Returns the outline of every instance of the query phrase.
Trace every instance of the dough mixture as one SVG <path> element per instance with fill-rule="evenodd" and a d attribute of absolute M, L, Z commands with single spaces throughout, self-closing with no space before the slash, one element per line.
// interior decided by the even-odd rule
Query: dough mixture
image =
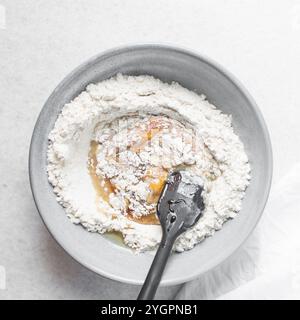
<path fill-rule="evenodd" d="M 221 228 L 225 221 L 236 216 L 240 209 L 245 192 L 250 180 L 250 166 L 242 143 L 233 130 L 230 115 L 225 115 L 213 105 L 208 102 L 206 98 L 184 88 L 176 83 L 168 84 L 149 76 L 128 76 L 119 74 L 114 77 L 96 84 L 91 84 L 76 98 L 64 106 L 49 136 L 48 159 L 48 176 L 58 200 L 73 223 L 80 223 L 90 231 L 102 233 L 113 231 L 120 232 L 126 244 L 137 251 L 151 250 L 159 244 L 161 237 L 161 230 L 156 213 L 156 204 L 169 172 L 179 169 L 189 171 L 194 177 L 201 177 L 204 184 L 203 194 L 205 206 L 203 215 L 195 226 L 180 236 L 174 245 L 174 249 L 179 252 L 193 248 L 198 243 Z"/>

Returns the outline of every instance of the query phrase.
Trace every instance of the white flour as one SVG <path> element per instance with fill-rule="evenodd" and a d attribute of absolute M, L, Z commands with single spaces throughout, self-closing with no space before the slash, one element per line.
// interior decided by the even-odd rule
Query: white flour
<path fill-rule="evenodd" d="M 250 179 L 250 166 L 242 144 L 231 125 L 231 117 L 222 113 L 202 97 L 182 87 L 176 83 L 169 85 L 149 76 L 141 76 L 136 77 L 119 75 L 97 84 L 92 84 L 74 100 L 64 106 L 49 137 L 48 162 L 48 175 L 58 201 L 65 209 L 72 222 L 80 223 L 90 231 L 102 233 L 115 230 L 121 232 L 127 245 L 140 251 L 154 248 L 161 240 L 161 229 L 159 225 L 138 223 L 139 219 L 154 216 L 156 203 L 161 184 L 168 171 L 179 166 L 202 178 L 205 190 L 204 195 L 205 209 L 202 217 L 194 227 L 180 236 L 175 244 L 174 249 L 179 252 L 189 249 L 221 228 L 224 222 L 230 218 L 234 218 L 241 208 L 242 199 Z M 107 201 L 98 196 L 91 178 L 91 164 L 99 180 L 100 186 L 107 197 Z M 95 159 L 89 160 L 92 139 L 95 145 Z"/>

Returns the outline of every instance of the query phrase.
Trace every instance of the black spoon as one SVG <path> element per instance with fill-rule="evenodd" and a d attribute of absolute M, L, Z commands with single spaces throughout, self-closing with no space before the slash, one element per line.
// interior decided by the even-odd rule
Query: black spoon
<path fill-rule="evenodd" d="M 142 288 L 138 296 L 138 300 L 148 300 L 153 299 L 160 282 L 163 272 L 172 249 L 174 242 L 179 235 L 196 224 L 203 212 L 204 206 L 202 195 L 203 187 L 203 183 L 201 179 L 197 177 L 192 177 L 188 172 L 182 171 L 177 171 L 170 174 L 166 182 L 157 205 L 157 212 L 162 228 L 163 233 L 161 242 Z"/>

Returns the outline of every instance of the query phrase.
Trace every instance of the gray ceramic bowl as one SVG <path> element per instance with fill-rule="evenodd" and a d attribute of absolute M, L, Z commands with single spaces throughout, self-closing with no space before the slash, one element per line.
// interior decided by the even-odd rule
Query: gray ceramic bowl
<path fill-rule="evenodd" d="M 180 254 L 172 254 L 162 280 L 163 285 L 178 284 L 192 279 L 214 267 L 231 255 L 248 237 L 257 223 L 263 211 L 270 188 L 272 172 L 272 156 L 270 140 L 264 120 L 254 101 L 240 83 L 220 66 L 208 59 L 185 50 L 163 45 L 139 45 L 114 49 L 94 57 L 80 66 L 70 74 L 58 85 L 45 104 L 37 121 L 33 134 L 30 152 L 29 167 L 31 186 L 36 205 L 44 222 L 55 239 L 73 258 L 88 268 L 105 277 L 124 282 L 142 285 L 153 258 L 153 253 L 134 254 L 128 249 L 116 243 L 109 237 L 85 231 L 81 226 L 76 226 L 69 221 L 61 206 L 56 202 L 52 188 L 47 181 L 46 164 L 47 136 L 52 128 L 60 111 L 64 105 L 79 94 L 90 83 L 109 78 L 119 72 L 132 75 L 149 74 L 167 82 L 175 81 L 187 88 L 206 95 L 208 99 L 225 113 L 233 115 L 233 126 L 244 144 L 251 163 L 252 171 L 252 179 L 243 202 L 243 208 L 237 218 L 227 222 L 221 230 L 191 250 Z"/>

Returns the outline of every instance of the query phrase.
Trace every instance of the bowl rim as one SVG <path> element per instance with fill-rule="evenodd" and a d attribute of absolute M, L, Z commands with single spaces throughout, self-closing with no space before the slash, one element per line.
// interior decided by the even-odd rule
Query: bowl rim
<path fill-rule="evenodd" d="M 89 270 L 93 271 L 99 275 L 112 280 L 135 285 L 141 285 L 142 281 L 130 279 L 110 273 L 86 263 L 67 249 L 62 241 L 56 237 L 47 224 L 39 205 L 39 200 L 35 194 L 34 181 L 34 169 L 32 164 L 32 160 L 35 146 L 35 141 L 37 137 L 37 130 L 44 108 L 55 94 L 58 89 L 64 86 L 74 75 L 79 74 L 90 64 L 99 59 L 103 59 L 126 52 L 130 51 L 150 49 L 156 49 L 169 50 L 192 57 L 203 62 L 216 70 L 229 80 L 244 96 L 255 113 L 260 124 L 266 145 L 267 168 L 266 177 L 266 187 L 262 196 L 262 204 L 259 210 L 256 221 L 240 243 L 228 253 L 225 258 L 221 255 L 215 259 L 213 266 L 196 274 L 181 276 L 174 279 L 166 280 L 162 279 L 161 285 L 166 286 L 184 283 L 192 280 L 200 276 L 204 273 L 216 267 L 226 260 L 241 247 L 252 233 L 259 221 L 261 217 L 267 202 L 272 182 L 273 166 L 273 157 L 271 139 L 265 121 L 261 112 L 256 103 L 248 91 L 240 81 L 236 77 L 217 62 L 206 56 L 188 48 L 176 45 L 165 43 L 139 43 L 137 44 L 131 44 L 115 47 L 104 51 L 93 56 L 86 60 L 66 75 L 57 85 L 45 102 L 37 118 L 33 131 L 30 144 L 29 151 L 28 167 L 29 171 L 29 179 L 32 195 L 38 212 L 46 228 L 50 234 L 63 250 L 77 262 Z"/>

